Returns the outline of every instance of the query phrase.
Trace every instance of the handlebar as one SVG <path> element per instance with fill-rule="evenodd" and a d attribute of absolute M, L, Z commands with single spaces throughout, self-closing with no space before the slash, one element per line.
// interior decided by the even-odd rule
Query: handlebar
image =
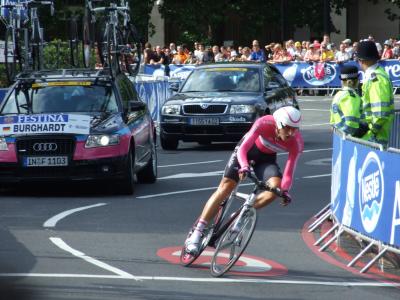
<path fill-rule="evenodd" d="M 259 188 L 264 190 L 272 192 L 278 196 L 279 197 L 283 198 L 285 197 L 284 193 L 280 188 L 274 187 L 269 186 L 268 184 L 258 180 L 254 174 L 254 173 L 252 170 L 248 175 L 247 177 Z"/>

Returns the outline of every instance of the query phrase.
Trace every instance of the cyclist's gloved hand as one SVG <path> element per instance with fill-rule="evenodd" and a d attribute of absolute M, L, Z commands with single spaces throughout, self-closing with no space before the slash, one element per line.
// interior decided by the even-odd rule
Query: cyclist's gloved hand
<path fill-rule="evenodd" d="M 249 167 L 247 166 L 245 167 L 243 167 L 238 170 L 240 180 L 244 180 L 249 173 L 250 175 L 250 171 L 251 172 Z"/>
<path fill-rule="evenodd" d="M 281 204 L 282 206 L 286 206 L 290 204 L 292 202 L 292 198 L 288 192 L 289 191 L 283 191 Z"/>

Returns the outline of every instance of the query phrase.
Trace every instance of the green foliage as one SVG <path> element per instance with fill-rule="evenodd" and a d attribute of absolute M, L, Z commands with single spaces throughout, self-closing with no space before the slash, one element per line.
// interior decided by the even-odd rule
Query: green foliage
<path fill-rule="evenodd" d="M 287 25 L 292 29 L 299 27 L 309 26 L 312 32 L 323 34 L 323 17 L 324 1 L 314 1 L 304 0 L 288 1 L 266 0 L 254 2 L 246 0 L 223 0 L 219 1 L 209 0 L 196 1 L 164 0 L 164 2 L 159 8 L 160 12 L 165 19 L 172 20 L 174 26 L 178 27 L 181 34 L 176 43 L 199 41 L 203 41 L 207 40 L 213 43 L 217 42 L 215 32 L 232 16 L 240 18 L 240 30 L 251 38 L 262 38 L 259 35 L 264 26 L 272 26 L 280 28 L 281 24 L 281 19 L 282 5 L 286 6 L 285 15 L 287 20 Z M 339 12 L 341 8 L 346 7 L 348 0 L 331 0 L 330 5 L 333 10 Z"/>

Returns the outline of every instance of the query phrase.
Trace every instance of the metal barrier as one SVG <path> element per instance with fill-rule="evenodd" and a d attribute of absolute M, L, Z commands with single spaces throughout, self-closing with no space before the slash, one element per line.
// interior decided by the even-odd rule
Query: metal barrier
<path fill-rule="evenodd" d="M 400 229 L 400 176 L 396 169 L 400 158 L 400 149 L 390 148 L 385 152 L 382 145 L 347 136 L 342 132 L 335 129 L 332 163 L 332 186 L 331 203 L 326 206 L 314 216 L 314 222 L 308 226 L 308 232 L 313 232 L 323 224 L 329 218 L 335 224 L 313 244 L 319 247 L 319 251 L 325 251 L 336 239 L 337 243 L 344 232 L 356 237 L 360 241 L 365 242 L 365 246 L 361 248 L 359 252 L 346 266 L 353 267 L 374 245 L 378 250 L 368 261 L 358 272 L 365 273 L 387 252 L 392 252 L 400 255 L 400 237 L 398 233 Z M 380 267 L 383 268 L 383 262 L 380 260 Z"/>

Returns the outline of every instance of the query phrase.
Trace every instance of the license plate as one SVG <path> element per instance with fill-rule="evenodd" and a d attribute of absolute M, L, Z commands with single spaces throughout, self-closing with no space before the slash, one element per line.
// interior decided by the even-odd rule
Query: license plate
<path fill-rule="evenodd" d="M 23 166 L 26 167 L 39 167 L 58 166 L 67 166 L 68 164 L 68 157 L 66 156 L 51 156 L 49 157 L 43 156 L 39 157 L 24 157 L 23 160 Z"/>
<path fill-rule="evenodd" d="M 191 118 L 189 123 L 192 125 L 219 125 L 219 118 Z"/>

